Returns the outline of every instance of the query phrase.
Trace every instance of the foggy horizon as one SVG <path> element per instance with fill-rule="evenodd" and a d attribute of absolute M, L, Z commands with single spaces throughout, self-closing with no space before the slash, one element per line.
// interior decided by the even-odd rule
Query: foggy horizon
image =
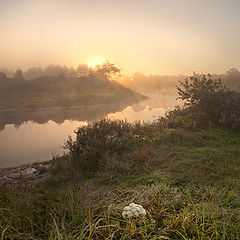
<path fill-rule="evenodd" d="M 169 76 L 182 76 L 187 77 L 193 74 L 194 73 L 201 74 L 222 75 L 226 74 L 230 69 L 235 69 L 239 71 L 240 71 L 240 67 L 236 66 L 230 66 L 230 67 L 218 72 L 208 72 L 210 71 L 203 72 L 199 72 L 193 69 L 193 70 L 188 73 L 172 72 L 174 73 L 162 73 L 144 72 L 140 70 L 140 69 L 133 72 L 129 72 L 129 73 L 125 72 L 123 68 L 113 62 L 110 62 L 119 67 L 119 68 L 122 74 L 121 74 L 120 78 L 129 77 L 130 77 L 136 74 L 142 74 L 146 76 L 162 76 L 160 77 Z M 6 73 L 10 77 L 14 75 L 15 71 L 19 69 L 23 71 L 23 73 L 25 73 L 29 70 L 34 69 L 42 69 L 43 71 L 49 67 L 64 68 L 75 70 L 80 66 L 84 66 L 85 65 L 90 68 L 94 69 L 97 64 L 100 66 L 105 61 L 109 61 L 106 59 L 101 62 L 100 62 L 95 65 L 93 65 L 85 63 L 79 63 L 75 66 L 68 65 L 51 63 L 44 65 L 33 65 L 24 67 L 18 66 L 10 68 L 11 67 L 4 67 L 0 65 L 0 72 Z"/>
<path fill-rule="evenodd" d="M 136 72 L 141 72 L 145 74 L 172 75 L 177 74 L 188 75 L 195 71 L 199 73 L 224 73 L 232 67 L 239 68 L 240 56 L 239 44 L 240 34 L 238 30 L 240 2 L 235 0 L 227 1 L 220 1 L 214 0 L 210 2 L 205 0 L 200 2 L 189 0 L 182 1 L 176 0 L 169 2 L 160 0 L 142 1 L 111 1 L 107 0 L 90 2 L 71 0 L 67 1 L 63 0 L 58 1 L 2 0 L 0 4 L 0 25 L 1 31 L 0 50 L 1 54 L 0 67 L 11 69 L 20 68 L 24 70 L 34 66 L 46 66 L 50 64 L 71 66 L 75 67 L 79 64 L 95 65 L 107 59 L 122 69 L 123 74 L 130 75 Z"/>

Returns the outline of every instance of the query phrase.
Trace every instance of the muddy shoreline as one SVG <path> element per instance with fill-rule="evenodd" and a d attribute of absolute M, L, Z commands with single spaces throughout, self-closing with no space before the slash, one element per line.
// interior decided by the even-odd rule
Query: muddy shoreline
<path fill-rule="evenodd" d="M 32 185 L 32 184 L 45 179 L 50 176 L 50 174 L 49 170 L 52 166 L 53 164 L 53 160 L 48 160 L 50 161 L 45 161 L 28 164 L 23 165 L 15 167 L 1 168 L 0 169 L 0 184 L 7 185 L 13 185 L 17 184 L 24 185 Z"/>

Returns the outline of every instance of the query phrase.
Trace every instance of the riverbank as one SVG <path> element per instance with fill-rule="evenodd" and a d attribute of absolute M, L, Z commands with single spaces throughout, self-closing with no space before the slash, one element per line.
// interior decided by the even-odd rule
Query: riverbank
<path fill-rule="evenodd" d="M 144 96 L 124 87 L 118 83 L 114 81 L 99 79 L 95 76 L 78 78 L 67 78 L 46 76 L 41 78 L 35 79 L 31 81 L 24 80 L 18 81 L 11 79 L 6 80 L 5 85 L 4 84 L 0 86 L 0 110 L 4 111 L 8 109 L 16 110 L 37 109 L 66 107 L 79 105 L 83 106 L 100 105 L 104 105 L 109 103 L 116 104 L 122 103 L 123 104 L 131 104 L 146 99 Z"/>
<path fill-rule="evenodd" d="M 46 178 L 37 182 L 26 188 L 19 188 L 19 184 L 5 185 L 0 188 L 0 203 L 2 207 L 0 213 L 1 224 L 0 229 L 6 239 L 81 239 L 155 239 L 238 239 L 240 226 L 239 222 L 240 198 L 239 186 L 240 182 L 240 134 L 222 130 L 206 130 L 192 131 L 181 129 L 170 129 L 161 127 L 159 122 L 139 125 L 135 125 L 122 122 L 104 122 L 82 128 L 79 134 L 79 141 L 89 147 L 89 152 L 84 146 L 83 158 L 72 153 L 46 169 Z M 123 208 L 132 202 L 142 205 L 148 214 L 144 219 L 140 218 L 126 219 L 122 217 Z M 34 176 L 40 176 L 40 169 L 32 165 L 20 170 L 29 173 L 29 181 Z M 83 162 L 88 158 L 86 166 Z M 13 168 L 11 173 L 17 173 Z"/>
<path fill-rule="evenodd" d="M 42 181 L 44 181 L 48 176 L 49 178 L 50 174 L 48 170 L 53 166 L 53 160 L 48 160 L 50 161 L 45 161 L 28 164 L 23 165 L 15 167 L 1 168 L 0 169 L 0 183 L 3 185 L 20 185 L 31 186 L 36 183 Z"/>

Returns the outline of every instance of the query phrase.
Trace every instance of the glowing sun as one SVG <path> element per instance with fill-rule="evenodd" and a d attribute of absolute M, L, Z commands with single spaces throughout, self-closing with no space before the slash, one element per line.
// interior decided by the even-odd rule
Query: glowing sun
<path fill-rule="evenodd" d="M 107 60 L 105 58 L 101 58 L 97 57 L 99 58 L 94 58 L 90 59 L 87 61 L 87 65 L 93 68 L 97 66 L 98 65 L 104 64 L 103 63 Z"/>

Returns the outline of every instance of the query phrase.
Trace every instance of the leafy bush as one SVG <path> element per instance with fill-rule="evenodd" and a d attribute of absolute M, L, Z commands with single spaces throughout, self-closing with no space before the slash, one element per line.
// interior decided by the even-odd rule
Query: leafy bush
<path fill-rule="evenodd" d="M 107 171 L 108 174 L 115 174 L 122 173 L 130 174 L 153 166 L 153 161 L 158 146 L 163 145 L 194 146 L 198 146 L 204 144 L 205 140 L 191 132 L 179 129 L 167 129 L 163 127 L 163 123 L 159 121 L 151 123 L 144 123 L 142 124 L 138 122 L 132 123 L 120 120 L 112 121 L 108 119 L 104 119 L 86 126 L 81 127 L 75 131 L 76 135 L 76 139 L 69 138 L 65 144 L 65 148 L 68 152 L 69 165 L 62 168 L 67 169 L 73 177 L 73 174 L 86 173 L 86 174 Z M 60 172 L 59 168 L 56 172 Z"/>
<path fill-rule="evenodd" d="M 195 74 L 180 82 L 178 88 L 179 99 L 185 101 L 183 108 L 177 107 L 172 111 L 169 112 L 166 117 L 166 121 L 169 127 L 181 127 L 193 129 L 201 128 L 218 127 L 229 129 L 238 130 L 239 132 L 240 126 L 240 93 L 236 91 L 231 90 L 225 87 L 222 83 L 221 79 L 216 80 L 212 79 L 211 75 L 201 75 Z"/>
<path fill-rule="evenodd" d="M 73 166 L 76 168 L 89 171 L 97 171 L 101 166 L 109 155 L 117 156 L 135 149 L 139 146 L 142 140 L 139 136 L 138 130 L 141 126 L 139 123 L 131 124 L 125 121 L 117 120 L 119 121 L 111 121 L 108 119 L 104 119 L 97 122 L 95 122 L 87 126 L 79 128 L 76 132 L 76 138 L 74 141 L 70 136 L 64 147 L 69 151 L 71 157 Z"/>

